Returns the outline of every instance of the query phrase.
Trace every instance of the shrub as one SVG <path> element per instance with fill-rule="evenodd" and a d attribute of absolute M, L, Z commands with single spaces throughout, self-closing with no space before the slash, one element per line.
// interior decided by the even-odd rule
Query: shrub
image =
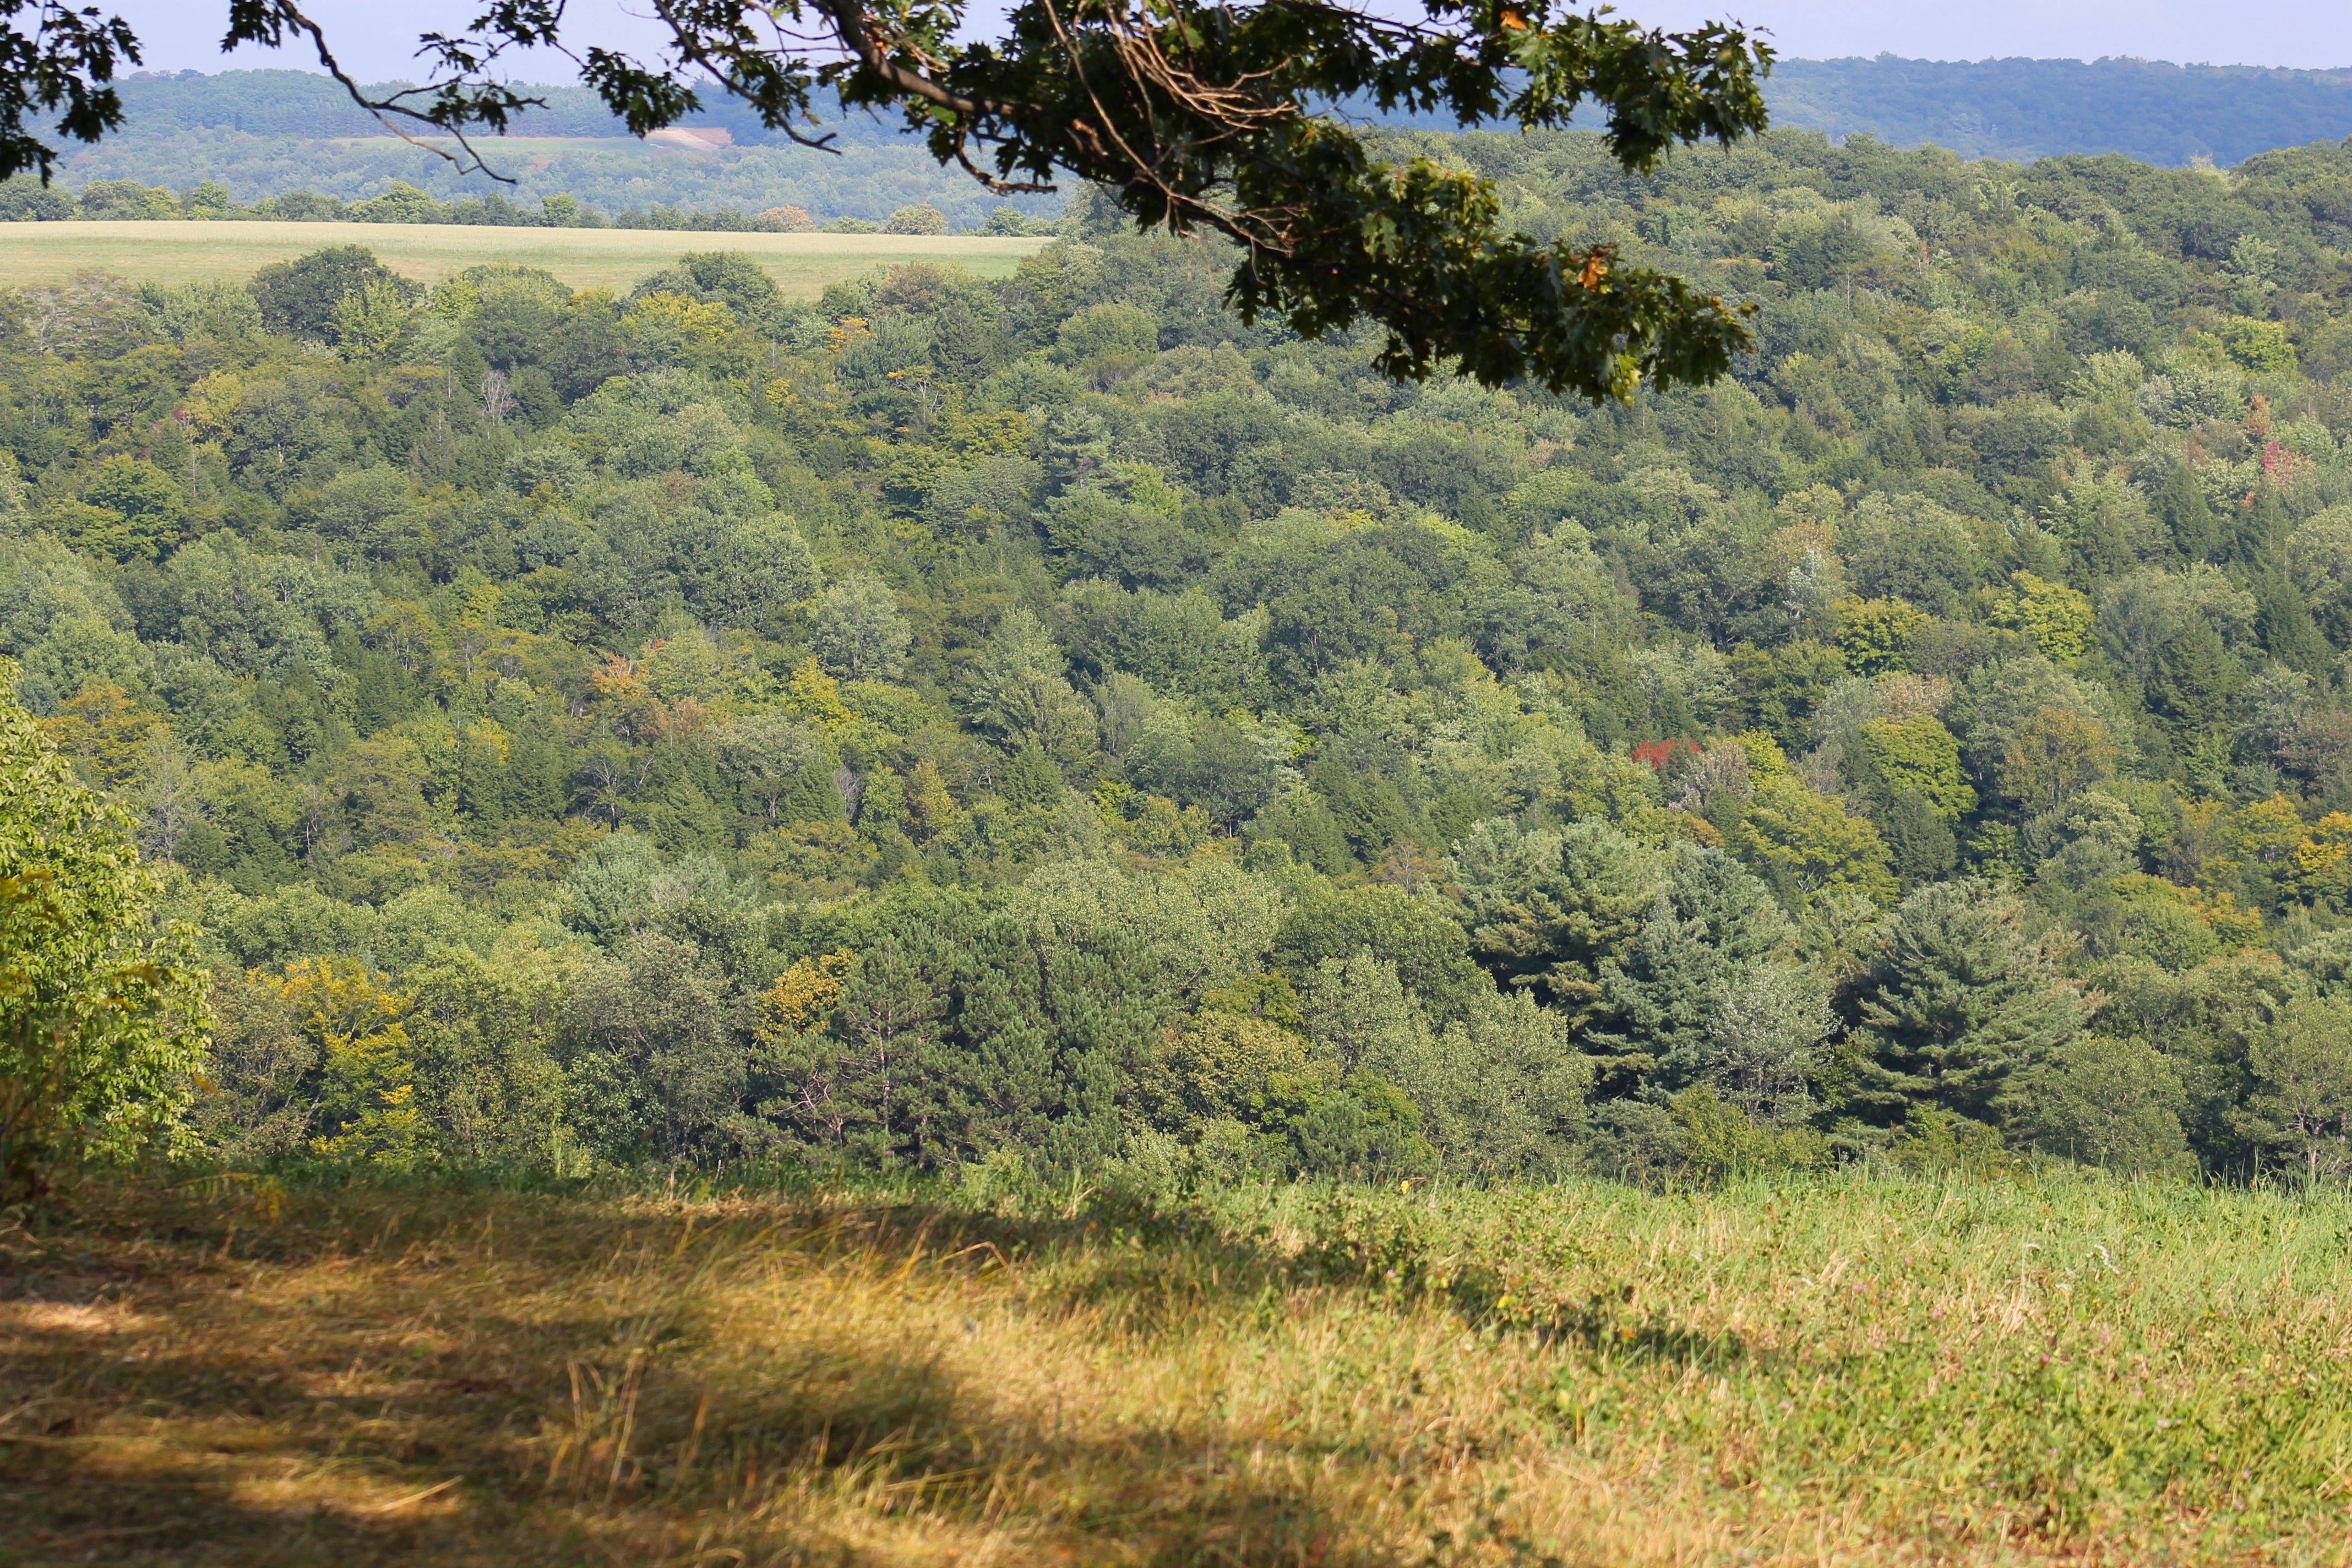
<path fill-rule="evenodd" d="M 84 1158 L 132 1154 L 173 1134 L 204 1051 L 198 1012 L 202 978 L 188 958 L 189 933 L 176 925 L 158 930 L 153 912 L 159 878 L 138 859 L 127 815 L 74 780 L 67 763 L 45 746 L 33 717 L 11 698 L 0 697 L 0 1205 L 40 1199 L 62 1172 Z M 0 691 L 13 685 L 15 668 L 0 660 Z"/>
<path fill-rule="evenodd" d="M 900 208 L 893 213 L 884 226 L 884 232 L 894 235 L 941 235 L 946 232 L 947 221 L 943 214 L 927 203 Z"/>

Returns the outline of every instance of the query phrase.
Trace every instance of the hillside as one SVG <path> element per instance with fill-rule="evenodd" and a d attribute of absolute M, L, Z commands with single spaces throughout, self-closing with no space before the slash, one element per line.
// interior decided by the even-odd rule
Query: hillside
<path fill-rule="evenodd" d="M 2295 70 L 2110 58 L 2091 62 L 2017 58 L 1968 62 L 1913 60 L 1883 55 L 1874 59 L 1783 60 L 1766 86 L 1775 124 L 1822 132 L 1837 139 L 1864 132 L 1903 148 L 1932 143 L 1965 157 L 2025 161 L 2066 154 L 2116 153 L 2159 165 L 2183 166 L 2200 157 L 2226 167 L 2271 150 L 2352 137 L 2352 69 Z"/>
<path fill-rule="evenodd" d="M 993 196 L 959 171 L 943 171 L 921 150 L 866 113 L 833 115 L 826 129 L 839 140 L 837 153 L 801 148 L 723 100 L 687 122 L 727 130 L 736 144 L 702 153 L 635 142 L 584 88 L 543 88 L 549 107 L 522 115 L 512 139 L 489 139 L 488 160 L 503 181 L 460 174 L 457 165 L 391 136 L 331 82 L 304 71 L 260 70 L 130 79 L 122 86 L 128 118 L 123 132 L 92 146 L 73 145 L 60 161 L 62 183 L 77 190 L 94 181 L 127 180 L 179 192 L 210 179 L 245 204 L 299 190 L 352 202 L 379 196 L 392 181 L 404 181 L 443 201 L 501 195 L 535 213 L 547 196 L 565 195 L 607 216 L 662 206 L 705 212 L 727 208 L 747 213 L 793 204 L 819 216 L 881 222 L 900 207 L 925 202 L 945 213 L 955 229 L 977 229 L 1000 205 L 1034 215 L 1056 212 L 1059 197 Z"/>
<path fill-rule="evenodd" d="M 583 1173 L 742 1165 L 861 1173 L 1150 1169 L 1184 1181 L 1674 1179 L 1939 1162 L 2244 1183 L 2341 1173 L 2352 1102 L 2352 153 L 2332 144 L 2261 156 L 2225 174 L 2086 157 L 2007 167 L 1785 132 L 1629 180 L 1591 134 L 1397 138 L 1493 175 L 1521 223 L 1673 266 L 1758 307 L 1756 349 L 1717 386 L 1591 409 L 1525 389 L 1380 380 L 1366 340 L 1308 342 L 1222 310 L 1229 258 L 1209 247 L 1118 232 L 1095 204 L 1002 279 L 928 262 L 871 270 L 796 300 L 750 255 L 692 251 L 619 290 L 490 263 L 422 284 L 341 246 L 224 285 L 79 277 L 10 295 L 0 345 L 0 651 L 42 735 L 123 810 L 211 977 L 212 1067 L 184 1083 L 190 1153 L 247 1170 Z"/>
<path fill-rule="evenodd" d="M 126 131 L 94 147 L 70 149 L 61 166 L 68 185 L 124 180 L 181 191 L 209 179 L 246 204 L 299 190 L 356 203 L 404 180 L 443 202 L 501 194 L 533 213 L 549 195 L 566 195 L 606 215 L 659 207 L 753 213 L 789 203 L 824 217 L 879 222 L 902 206 L 928 202 L 960 229 L 977 229 L 1000 203 L 962 174 L 940 170 L 888 125 L 862 113 L 827 116 L 839 155 L 802 149 L 726 100 L 689 117 L 687 123 L 726 131 L 734 145 L 701 153 L 635 142 L 584 88 L 539 88 L 548 103 L 519 120 L 515 139 L 488 144 L 504 187 L 394 140 L 326 79 L 296 70 L 131 77 L 124 84 Z M 1766 89 L 1776 124 L 1842 139 L 1862 133 L 1903 148 L 1932 143 L 1967 158 L 2030 161 L 2056 155 L 2116 153 L 2163 166 L 2182 166 L 2200 157 L 2228 166 L 2265 152 L 2352 137 L 2352 70 L 2280 70 L 2117 59 L 1932 62 L 1893 58 L 1780 61 Z M 1018 196 L 1009 205 L 1032 216 L 1059 212 L 1060 196 Z"/>

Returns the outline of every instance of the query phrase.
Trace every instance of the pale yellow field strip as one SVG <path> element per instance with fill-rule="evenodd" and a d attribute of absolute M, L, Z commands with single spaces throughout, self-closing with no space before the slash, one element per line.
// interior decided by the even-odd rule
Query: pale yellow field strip
<path fill-rule="evenodd" d="M 863 274 L 877 265 L 921 261 L 959 264 L 979 277 L 1003 278 L 1048 240 L 1030 237 L 800 234 L 796 235 L 320 223 L 68 222 L 0 225 L 0 287 L 60 282 L 79 270 L 97 268 L 142 280 L 177 284 L 202 279 L 241 279 L 269 263 L 331 246 L 362 244 L 394 270 L 429 283 L 468 267 L 499 260 L 544 268 L 575 287 L 625 289 L 688 251 L 734 250 L 755 256 L 791 298 L 814 298 L 830 283 Z"/>

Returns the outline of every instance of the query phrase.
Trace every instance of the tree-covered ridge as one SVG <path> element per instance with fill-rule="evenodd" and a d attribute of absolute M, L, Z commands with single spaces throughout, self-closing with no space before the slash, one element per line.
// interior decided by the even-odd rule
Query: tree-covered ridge
<path fill-rule="evenodd" d="M 1859 132 L 1907 148 L 1932 143 L 1964 157 L 2026 161 L 2067 154 L 2115 153 L 2163 166 L 2185 166 L 2199 156 L 2227 166 L 2260 153 L 2352 134 L 2352 70 L 2195 65 L 2125 58 L 1934 61 L 1883 55 L 1875 58 L 1778 59 L 1762 89 L 1776 126 L 1843 138 Z M 388 137 L 384 128 L 329 79 L 306 71 L 268 69 L 133 75 L 121 83 L 129 142 L 185 143 L 225 132 L 257 139 L 313 140 Z M 535 86 L 528 90 L 546 102 L 518 116 L 515 135 L 606 139 L 628 133 L 593 91 L 583 87 Z M 746 108 L 722 98 L 687 121 L 727 130 L 737 145 L 790 145 Z M 826 127 L 849 143 L 892 142 L 897 133 L 872 117 L 824 108 Z"/>
<path fill-rule="evenodd" d="M 1758 349 L 1712 388 L 1589 409 L 1533 392 L 1382 379 L 1370 342 L 1305 342 L 1221 310 L 1224 258 L 1194 247 L 1080 228 L 1002 283 L 905 267 L 793 305 L 744 259 L 698 255 L 619 298 L 484 268 L 422 294 L 359 251 L 327 252 L 231 286 L 144 290 L 96 276 L 15 302 L 0 440 L 14 456 L 0 635 L 23 699 L 77 766 L 133 804 L 215 962 L 216 1063 L 193 1116 L 239 1156 L 588 1163 L 637 1157 L 815 1157 L 936 1167 L 991 1159 L 1463 1175 L 2040 1151 L 2136 1169 L 2333 1168 L 2352 1100 L 2352 522 L 2342 149 L 2298 149 L 2222 175 L 2088 158 L 2007 170 L 1789 132 L 1629 180 L 1591 136 L 1424 140 L 1507 186 L 1523 226 L 1609 243 L 1759 305 Z"/>
<path fill-rule="evenodd" d="M 125 112 L 123 133 L 133 138 L 179 138 L 207 132 L 232 132 L 256 136 L 317 140 L 393 137 L 384 122 L 357 104 L 340 83 L 313 70 L 267 68 L 220 71 L 136 72 L 117 84 Z M 589 87 L 542 82 L 524 89 L 541 101 L 516 116 L 511 133 L 534 138 L 613 139 L 631 136 L 628 128 Z M 737 144 L 792 145 L 790 139 L 762 124 L 757 114 L 722 95 L 711 95 L 712 100 L 680 123 L 726 130 Z M 821 110 L 842 142 L 859 144 L 894 140 L 897 133 L 869 115 L 846 113 L 830 100 Z M 364 85 L 362 91 L 374 98 L 413 84 L 404 80 Z"/>
<path fill-rule="evenodd" d="M 2352 134 L 2352 70 L 2200 65 L 2112 57 L 2091 62 L 2014 58 L 1977 61 L 1928 61 L 1882 55 L 1874 59 L 1780 60 L 1766 93 L 1775 123 L 1843 137 L 1864 132 L 1906 147 L 1932 143 L 1967 157 L 2029 160 L 2072 153 L 2115 153 L 2162 165 L 2184 166 L 2200 158 L 2228 165 L 2263 153 Z"/>

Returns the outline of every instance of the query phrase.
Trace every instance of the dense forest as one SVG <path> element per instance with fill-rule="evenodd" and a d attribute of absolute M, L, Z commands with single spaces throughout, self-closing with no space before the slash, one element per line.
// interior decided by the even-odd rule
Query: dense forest
<path fill-rule="evenodd" d="M 10 300 L 0 418 L 0 653 L 54 746 L 131 809 L 212 968 L 213 1063 L 189 1089 L 194 1136 L 233 1160 L 490 1163 L 570 1171 L 649 1158 L 952 1168 L 1010 1163 L 1452 1178 L 2035 1157 L 2227 1177 L 2340 1167 L 2352 1106 L 2352 151 L 2327 144 L 2262 156 L 2227 174 L 2078 157 L 2018 168 L 1785 132 L 1629 180 L 1591 134 L 1416 139 L 1503 182 L 1528 230 L 1611 242 L 1757 304 L 1755 352 L 1713 388 L 1591 409 L 1527 391 L 1380 379 L 1370 341 L 1303 342 L 1228 316 L 1216 250 L 1120 233 L 1098 201 L 1004 283 L 909 265 L 793 303 L 746 258 L 698 253 L 618 297 L 490 267 L 423 291 L 355 248 L 320 252 L 233 286 L 142 287 L 97 274 Z"/>

